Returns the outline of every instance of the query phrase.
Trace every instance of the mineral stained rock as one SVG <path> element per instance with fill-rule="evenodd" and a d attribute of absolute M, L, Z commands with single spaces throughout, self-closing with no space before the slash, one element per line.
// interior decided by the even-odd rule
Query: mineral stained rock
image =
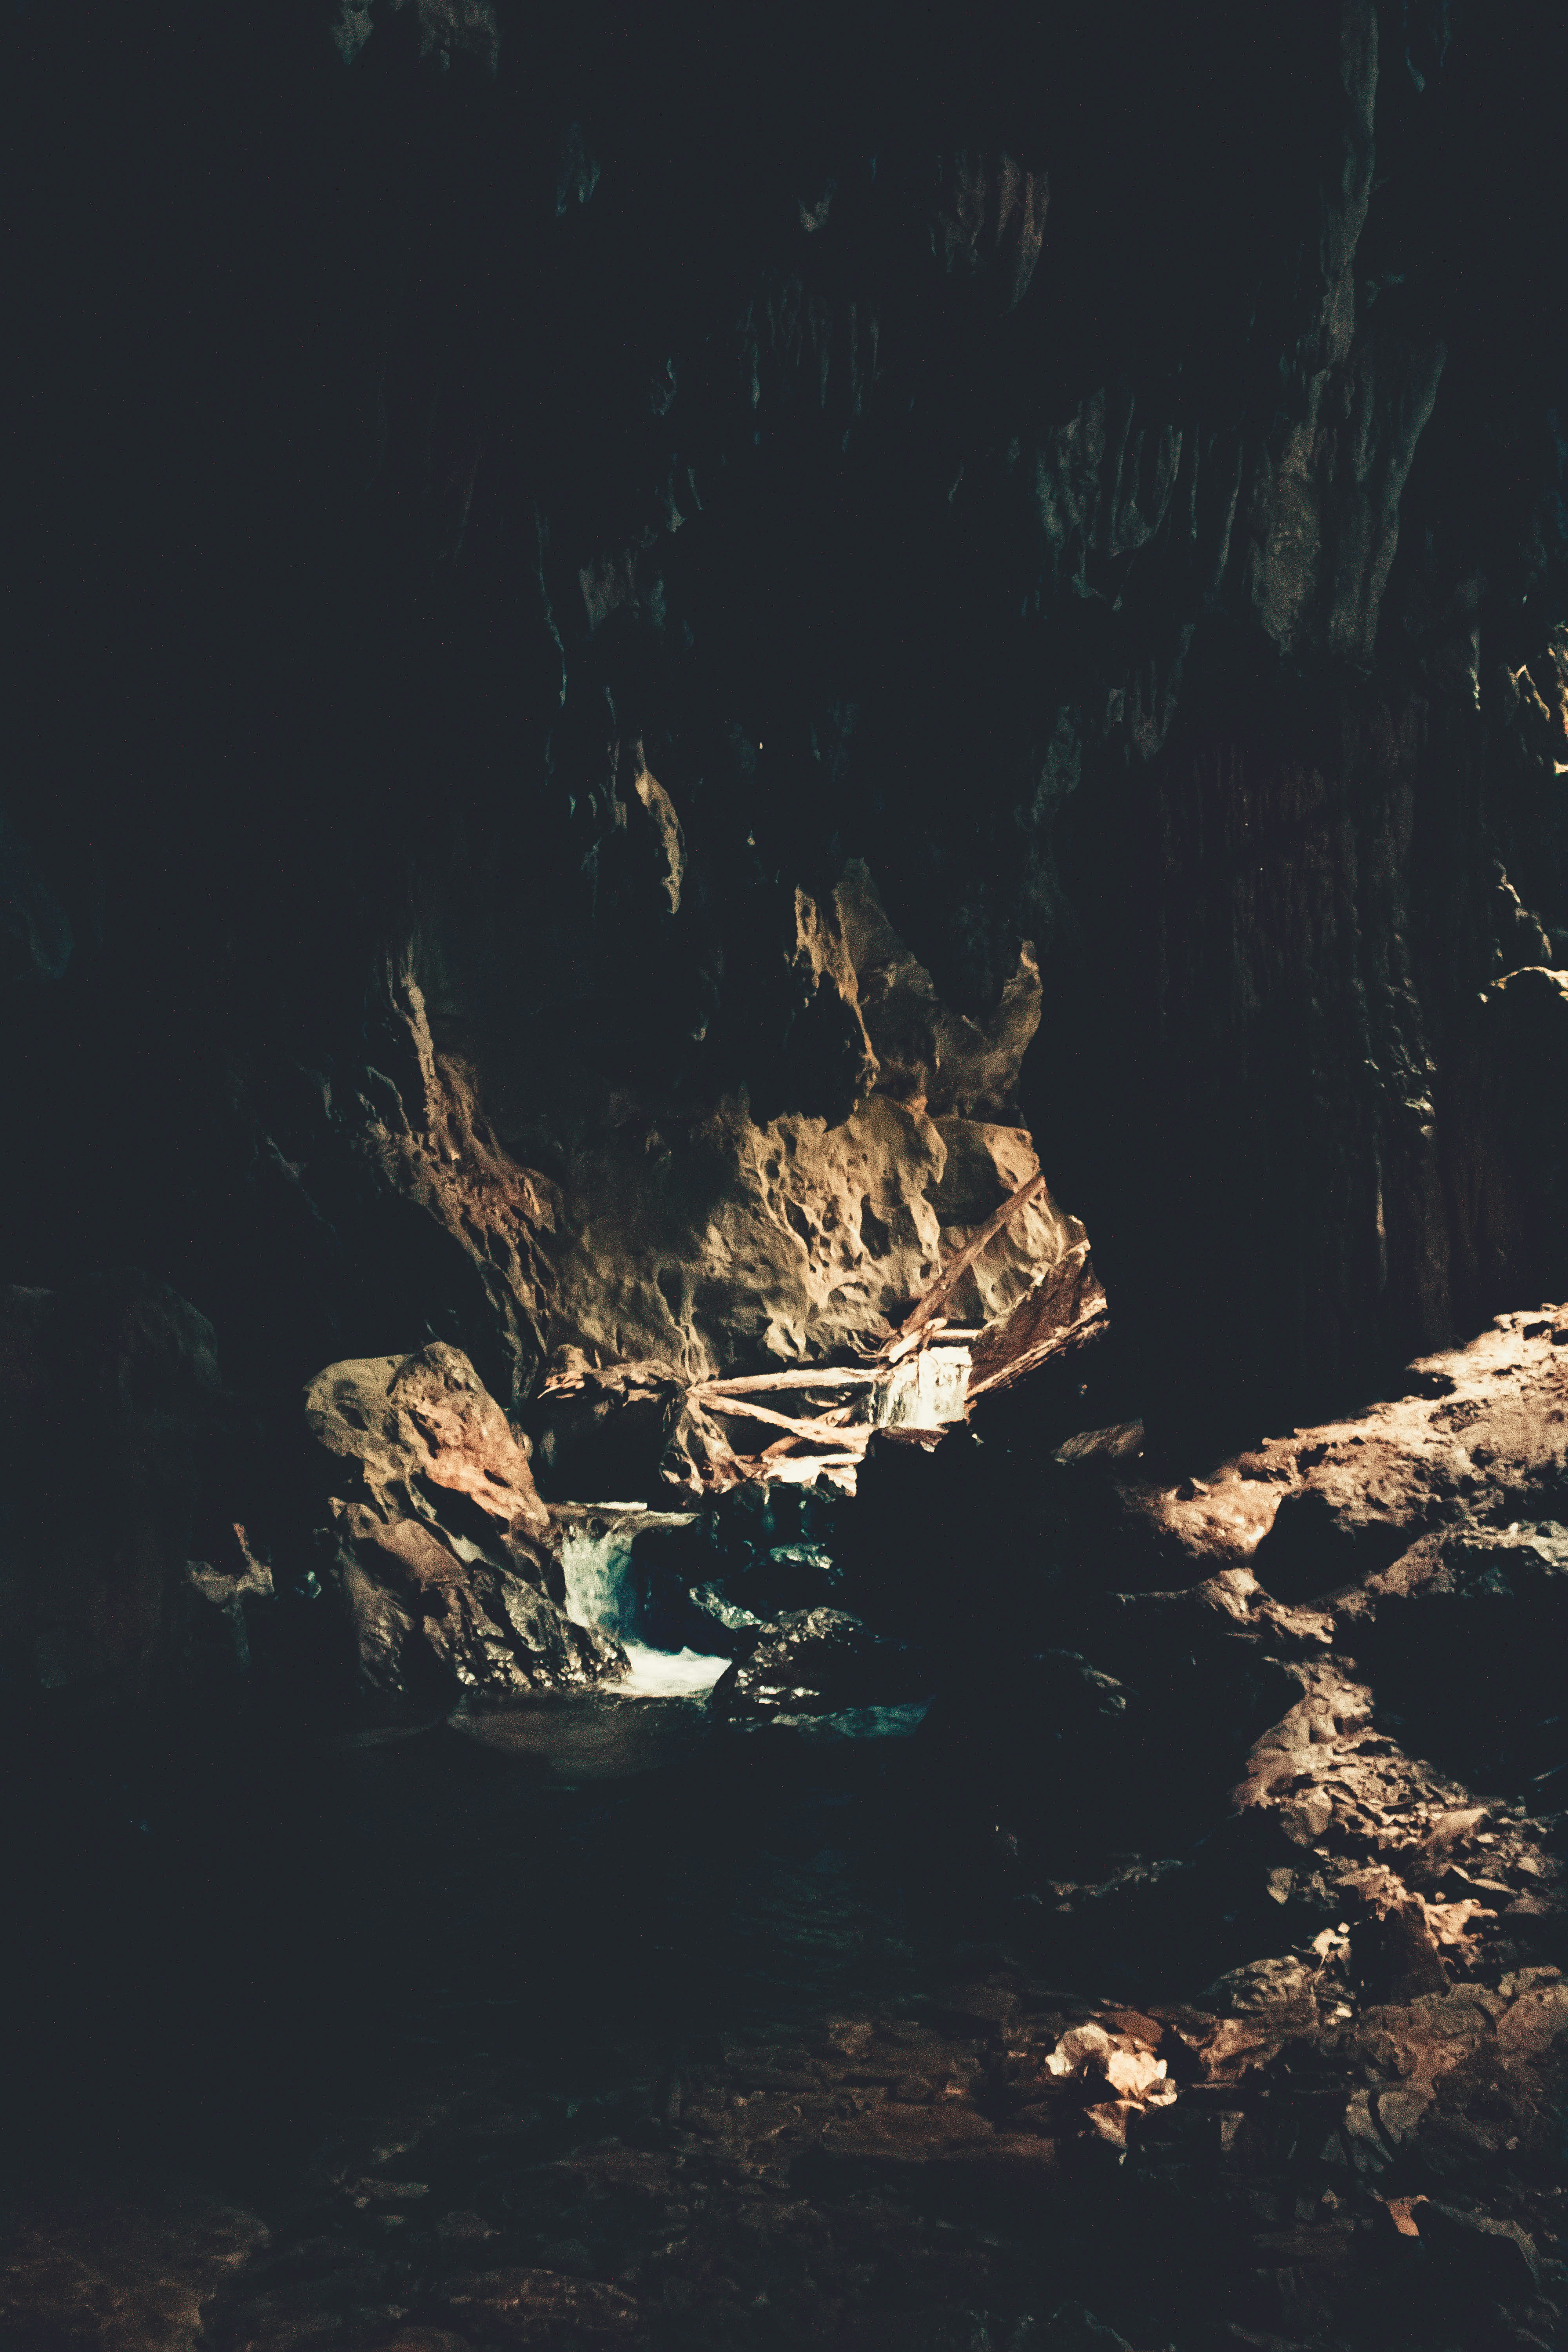
<path fill-rule="evenodd" d="M 321 1553 L 351 1634 L 358 1689 L 366 1698 L 431 1706 L 465 1689 L 499 1694 L 612 1681 L 626 1672 L 625 1654 L 612 1639 L 566 1618 L 561 1563 L 548 1513 L 534 1487 L 524 1446 L 461 1352 L 438 1341 L 409 1357 L 362 1360 L 329 1367 L 309 1385 L 306 1423 L 330 1457 L 328 1523 L 320 1532 Z"/>

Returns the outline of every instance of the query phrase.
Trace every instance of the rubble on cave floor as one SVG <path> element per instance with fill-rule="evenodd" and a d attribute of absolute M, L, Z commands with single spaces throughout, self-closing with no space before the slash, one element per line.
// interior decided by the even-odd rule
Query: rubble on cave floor
<path fill-rule="evenodd" d="M 367 2352 L 452 2352 L 514 2343 L 738 2347 L 808 2344 L 874 2352 L 1155 2352 L 1163 2347 L 1411 2347 L 1411 2352 L 1554 2344 L 1565 2275 L 1555 2253 L 1563 2190 L 1526 2144 L 1559 2094 L 1568 1989 L 1552 1967 L 1529 1968 L 1486 1991 L 1455 1990 L 1334 2022 L 1310 1970 L 1279 1969 L 1226 2003 L 1237 2013 L 1068 1993 L 985 1954 L 921 1997 L 889 2008 L 832 2011 L 806 2024 L 640 2042 L 606 2033 L 567 2063 L 520 2063 L 492 2050 L 448 2058 L 417 2085 L 340 2118 L 276 2212 L 224 2217 L 238 2253 L 191 2283 L 211 2352 L 271 2352 L 331 2343 Z M 10 2323 L 25 2329 L 48 2305 L 66 2252 L 40 2217 L 2 2290 Z M 177 2279 L 184 2248 L 170 2227 L 163 2259 Z M 1423 2136 L 1442 2161 L 1418 2171 L 1411 2151 Z"/>

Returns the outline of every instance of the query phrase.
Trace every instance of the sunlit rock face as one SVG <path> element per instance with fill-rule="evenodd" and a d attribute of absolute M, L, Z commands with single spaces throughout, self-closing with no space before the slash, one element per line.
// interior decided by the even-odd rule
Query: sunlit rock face
<path fill-rule="evenodd" d="M 56 782 L 14 821 L 0 919 L 18 982 L 20 1276 L 49 1281 L 87 1222 L 210 1312 L 244 1377 L 281 1414 L 317 1367 L 447 1341 L 512 1406 L 563 1349 L 702 1370 L 807 1357 L 873 1333 L 1029 1155 L 1086 1227 L 1154 1414 L 1288 1400 L 1438 1344 L 1528 1291 L 1562 1291 L 1559 1139 L 1531 1125 L 1500 978 L 1561 964 L 1568 926 L 1563 698 L 1551 636 L 1565 589 L 1553 264 L 1558 19 L 1348 1 L 1285 17 L 1215 3 L 1190 21 L 1131 5 L 991 19 L 955 10 L 929 43 L 882 10 L 780 18 L 729 46 L 694 12 L 644 21 L 611 2 L 525 22 L 510 5 L 322 5 L 257 26 L 89 14 L 95 38 L 25 10 L 16 35 L 35 139 L 20 174 L 41 220 L 79 220 L 83 142 L 115 202 L 89 211 L 158 257 L 108 429 L 71 436 L 124 271 L 84 226 L 74 305 L 29 378 L 40 469 L 23 669 L 37 688 L 33 768 Z M 1044 1206 L 977 1273 L 962 1313 L 994 1315 L 1077 1229 Z M 117 94 L 151 39 L 165 94 L 128 127 Z M 141 142 L 206 204 L 154 199 Z M 226 95 L 205 110 L 180 98 L 198 54 Z M 112 1202 L 96 1196 L 94 1138 L 120 1139 Z M 76 691 L 80 646 L 104 647 L 94 693 Z"/>
<path fill-rule="evenodd" d="M 1020 1066 L 1041 1012 L 1037 970 L 1026 946 L 996 1009 L 979 1021 L 952 1012 L 890 925 L 865 864 L 853 860 L 822 908 L 797 890 L 790 926 L 757 961 L 756 989 L 794 995 L 786 1052 L 799 1052 L 795 1086 L 773 1093 L 801 1106 L 767 1118 L 744 1082 L 710 1106 L 659 1081 L 658 1059 L 628 1060 L 620 1084 L 550 1049 L 552 1024 L 537 1000 L 521 1024 L 510 1014 L 555 976 L 539 971 L 537 941 L 496 917 L 485 929 L 453 904 L 425 945 L 426 1016 L 445 1084 L 483 1104 L 500 1151 L 527 1170 L 535 1216 L 539 1328 L 550 1356 L 660 1362 L 692 1381 L 736 1367 L 798 1362 L 879 1341 L 973 1231 L 1039 1170 L 1017 1109 Z M 1043 1193 L 1026 1205 L 954 1296 L 957 1322 L 1003 1314 L 1083 1231 Z M 831 1055 L 813 1064 L 795 1042 L 799 1032 L 829 1041 Z"/>
<path fill-rule="evenodd" d="M 252 1186 L 289 1205 L 306 1262 L 339 1261 L 367 1221 L 390 1263 L 378 1328 L 428 1324 L 459 1336 L 510 1407 L 526 1402 L 545 1360 L 657 1361 L 689 1380 L 743 1366 L 790 1363 L 879 1341 L 952 1253 L 1039 1169 L 1017 1108 L 1020 1067 L 1041 1013 L 1037 969 L 1026 946 L 994 1012 L 980 1020 L 952 1013 L 889 924 L 866 866 L 854 860 L 823 909 L 797 890 L 789 928 L 758 961 L 758 1011 L 773 991 L 794 1026 L 829 1042 L 824 1061 L 801 1054 L 795 1083 L 773 1082 L 773 1101 L 803 1106 L 766 1117 L 744 1078 L 713 1103 L 661 1080 L 656 1055 L 613 1077 L 571 1049 L 575 1020 L 549 957 L 465 877 L 403 954 L 377 966 L 364 1034 L 374 1060 L 336 1084 L 321 1071 L 290 1073 L 285 1152 L 268 1138 L 252 1150 Z M 959 1323 L 1003 1315 L 1083 1232 L 1042 1192 L 1027 1202 L 955 1291 L 950 1312 Z M 593 937 L 551 943 L 584 957 Z"/>

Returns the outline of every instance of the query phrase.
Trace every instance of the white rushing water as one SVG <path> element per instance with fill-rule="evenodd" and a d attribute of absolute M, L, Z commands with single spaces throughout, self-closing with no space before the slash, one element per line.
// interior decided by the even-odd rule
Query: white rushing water
<path fill-rule="evenodd" d="M 637 1636 L 634 1597 L 626 1581 L 632 1528 L 617 1528 L 599 1537 L 574 1529 L 565 1535 L 563 1549 L 567 1613 L 574 1622 L 609 1633 L 621 1642 L 630 1664 L 629 1676 L 616 1688 L 639 1696 L 678 1697 L 705 1696 L 730 1665 L 728 1657 L 704 1655 L 686 1647 L 675 1653 L 654 1650 Z"/>

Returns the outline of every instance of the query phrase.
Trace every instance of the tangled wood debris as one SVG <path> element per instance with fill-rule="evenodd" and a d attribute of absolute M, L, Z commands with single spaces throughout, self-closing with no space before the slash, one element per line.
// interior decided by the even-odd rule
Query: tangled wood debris
<path fill-rule="evenodd" d="M 1084 1242 L 1065 1253 L 1008 1315 L 984 1328 L 956 1326 L 943 1311 L 966 1271 L 1045 1185 L 1037 1173 L 1018 1188 L 960 1248 L 873 1355 L 859 1363 L 809 1365 L 679 1384 L 662 1367 L 626 1365 L 595 1370 L 577 1363 L 547 1380 L 542 1395 L 559 1399 L 595 1388 L 624 1390 L 626 1402 L 654 1396 L 662 1385 L 669 1397 L 665 1477 L 698 1492 L 715 1492 L 752 1481 L 831 1482 L 848 1494 L 875 1431 L 930 1448 L 966 1418 L 974 1397 L 1014 1381 L 1055 1355 L 1081 1345 L 1104 1326 L 1107 1309 Z M 763 1446 L 754 1442 L 767 1429 L 780 1433 Z"/>

